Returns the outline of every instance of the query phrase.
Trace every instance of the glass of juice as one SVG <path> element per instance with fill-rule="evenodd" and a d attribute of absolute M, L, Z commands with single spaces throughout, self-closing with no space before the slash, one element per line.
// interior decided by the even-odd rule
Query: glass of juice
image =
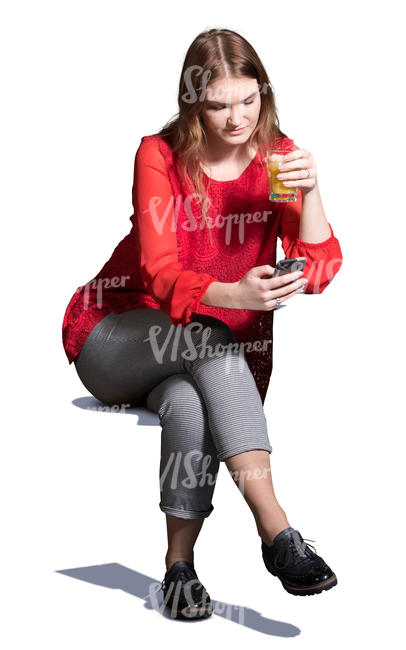
<path fill-rule="evenodd" d="M 277 179 L 277 174 L 282 173 L 278 166 L 279 163 L 283 162 L 285 156 L 294 149 L 281 151 L 280 149 L 269 149 L 266 155 L 263 159 L 266 165 L 269 185 L 269 200 L 277 202 L 287 202 L 296 201 L 297 197 L 297 187 L 290 187 L 283 185 L 283 180 Z"/>

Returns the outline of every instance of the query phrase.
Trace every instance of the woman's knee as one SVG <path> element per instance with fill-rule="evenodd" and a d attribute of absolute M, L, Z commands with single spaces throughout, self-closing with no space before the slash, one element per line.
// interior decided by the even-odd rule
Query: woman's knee
<path fill-rule="evenodd" d="M 193 413 L 193 419 L 199 418 L 203 421 L 207 416 L 201 394 L 191 375 L 186 373 L 176 373 L 169 376 L 152 389 L 147 396 L 145 403 L 148 408 L 159 414 L 161 421 L 166 418 L 171 417 L 172 419 L 190 421 L 190 417 Z"/>

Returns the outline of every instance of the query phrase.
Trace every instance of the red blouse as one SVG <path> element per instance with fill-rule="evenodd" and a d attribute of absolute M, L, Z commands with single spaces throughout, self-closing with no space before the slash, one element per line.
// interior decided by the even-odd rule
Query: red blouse
<path fill-rule="evenodd" d="M 275 266 L 277 237 L 281 239 L 286 258 L 305 256 L 307 260 L 303 277 L 309 278 L 305 293 L 322 293 L 342 265 L 341 248 L 330 224 L 331 236 L 323 242 L 309 243 L 298 239 L 299 223 L 301 211 L 301 193 L 299 188 L 297 202 L 285 203 L 270 202 L 266 172 L 258 152 L 239 178 L 231 181 L 216 181 L 207 177 L 212 246 L 200 206 L 181 175 L 177 158 L 166 141 L 159 135 L 143 136 L 136 154 L 134 168 L 132 229 L 116 246 L 110 258 L 92 280 L 77 288 L 65 311 L 62 328 L 63 345 L 70 364 L 76 356 L 93 327 L 109 312 L 118 313 L 146 306 L 159 309 L 168 314 L 174 325 L 186 325 L 191 319 L 192 312 L 212 315 L 228 324 L 240 343 L 244 342 L 244 353 L 264 402 L 272 370 L 272 341 L 273 311 L 242 310 L 204 305 L 200 301 L 212 281 L 236 282 L 251 268 L 265 264 Z M 281 151 L 294 142 L 285 137 L 280 143 Z"/>

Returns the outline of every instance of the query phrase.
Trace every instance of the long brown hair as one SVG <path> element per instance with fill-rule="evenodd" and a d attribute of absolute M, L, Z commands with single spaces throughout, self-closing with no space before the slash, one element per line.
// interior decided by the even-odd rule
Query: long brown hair
<path fill-rule="evenodd" d="M 261 107 L 258 122 L 247 143 L 247 147 L 257 149 L 261 154 L 261 161 L 268 147 L 273 145 L 277 137 L 287 137 L 280 129 L 273 89 L 259 57 L 248 41 L 239 34 L 231 30 L 214 28 L 200 33 L 190 45 L 185 57 L 179 83 L 178 100 L 179 112 L 161 128 L 158 134 L 166 140 L 174 153 L 178 156 L 180 169 L 185 181 L 201 199 L 202 213 L 207 226 L 207 191 L 210 180 L 204 176 L 199 162 L 204 159 L 207 143 L 205 131 L 201 116 L 205 91 L 202 81 L 209 76 L 210 80 L 206 88 L 216 81 L 225 77 L 248 77 L 256 79 L 261 97 Z M 212 243 L 211 228 L 208 235 Z"/>

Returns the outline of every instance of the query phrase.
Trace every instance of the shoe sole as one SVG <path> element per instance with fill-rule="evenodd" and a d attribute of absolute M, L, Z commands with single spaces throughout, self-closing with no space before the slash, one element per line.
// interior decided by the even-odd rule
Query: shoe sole
<path fill-rule="evenodd" d="M 318 594 L 325 590 L 326 591 L 337 585 L 337 578 L 335 574 L 331 576 L 326 580 L 315 585 L 310 587 L 295 587 L 295 586 L 286 584 L 280 576 L 272 569 L 271 569 L 267 563 L 265 563 L 267 570 L 273 575 L 279 579 L 282 585 L 287 592 L 293 595 L 298 595 L 302 596 Z"/>
<path fill-rule="evenodd" d="M 319 594 L 323 591 L 326 591 L 337 585 L 337 579 L 334 573 L 329 579 L 318 584 L 313 587 L 294 587 L 286 585 L 283 581 L 279 578 L 285 590 L 289 593 L 294 595 L 298 595 L 302 596 Z"/>

